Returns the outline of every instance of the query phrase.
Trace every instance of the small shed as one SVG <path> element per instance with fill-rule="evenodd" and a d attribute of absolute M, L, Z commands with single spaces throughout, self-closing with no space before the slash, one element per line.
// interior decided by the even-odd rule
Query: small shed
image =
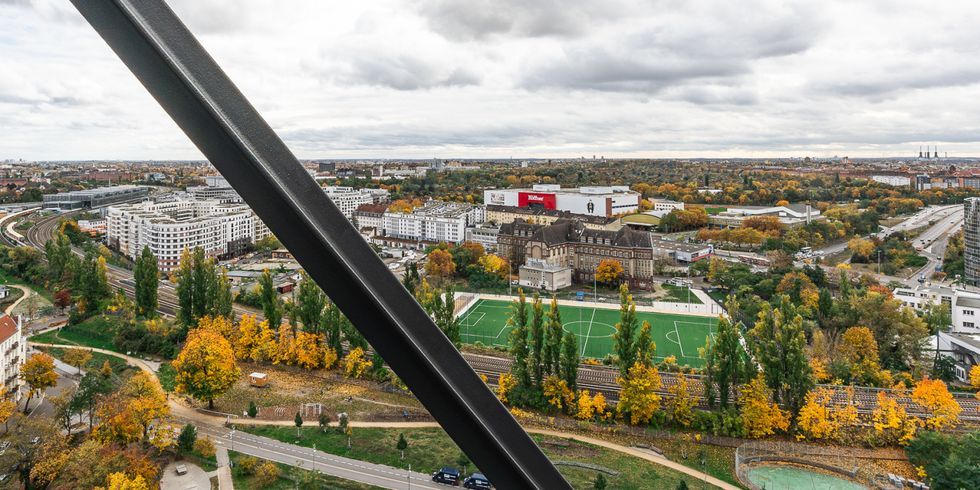
<path fill-rule="evenodd" d="M 255 372 L 249 373 L 249 382 L 251 386 L 258 387 L 265 387 L 268 382 L 268 375 L 265 373 Z"/>

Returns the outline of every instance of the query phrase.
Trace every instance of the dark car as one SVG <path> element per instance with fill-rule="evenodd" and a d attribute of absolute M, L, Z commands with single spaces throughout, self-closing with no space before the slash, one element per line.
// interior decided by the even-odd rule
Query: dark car
<path fill-rule="evenodd" d="M 463 484 L 463 487 L 469 489 L 491 489 L 492 487 L 488 479 L 481 473 L 473 473 L 470 477 L 466 478 Z"/>
<path fill-rule="evenodd" d="M 437 471 L 432 474 L 432 481 L 434 482 L 447 484 L 455 486 L 459 484 L 460 476 L 460 472 L 458 469 L 450 467 L 446 467 Z"/>

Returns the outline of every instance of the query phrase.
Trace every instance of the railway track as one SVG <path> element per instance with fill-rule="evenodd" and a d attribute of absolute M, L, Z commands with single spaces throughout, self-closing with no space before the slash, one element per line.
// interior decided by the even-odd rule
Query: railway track
<path fill-rule="evenodd" d="M 611 404 L 618 401 L 619 384 L 615 381 L 619 374 L 618 368 L 581 364 L 578 371 L 578 388 L 595 393 L 602 393 Z M 853 402 L 857 403 L 859 413 L 870 413 L 877 407 L 878 393 L 883 392 L 897 399 L 911 415 L 926 416 L 907 394 L 895 390 L 861 387 L 854 387 Z M 463 353 L 464 357 L 476 372 L 487 376 L 488 382 L 495 385 L 500 375 L 510 371 L 512 360 L 508 358 L 469 353 Z M 39 220 L 27 233 L 24 244 L 43 251 L 45 242 L 50 239 L 61 218 L 74 215 L 81 211 L 56 215 Z M 111 264 L 108 268 L 108 277 L 111 286 L 122 290 L 131 298 L 135 297 L 135 289 L 131 271 Z M 974 424 L 980 423 L 980 402 L 972 394 L 954 393 L 954 397 L 963 409 L 960 416 L 961 420 Z M 179 308 L 175 291 L 168 281 L 161 281 L 158 295 L 160 312 L 169 316 L 175 316 Z M 689 392 L 698 400 L 699 407 L 708 408 L 701 375 L 687 375 Z M 677 383 L 678 373 L 660 373 L 662 384 L 658 393 L 662 396 L 669 396 L 669 389 Z M 835 390 L 834 401 L 841 406 L 847 404 L 847 391 L 838 385 L 818 385 Z M 255 314 L 259 322 L 263 319 L 262 312 L 236 304 L 233 309 L 236 317 L 246 314 Z M 6 223 L 0 218 L 0 241 L 10 244 L 15 243 L 6 233 Z M 74 249 L 75 253 L 82 254 L 80 250 Z"/>

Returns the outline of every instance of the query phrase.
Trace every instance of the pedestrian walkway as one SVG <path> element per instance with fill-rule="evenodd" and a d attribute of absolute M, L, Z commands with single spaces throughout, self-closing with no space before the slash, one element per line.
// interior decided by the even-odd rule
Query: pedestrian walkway
<path fill-rule="evenodd" d="M 217 471 L 218 485 L 218 490 L 233 490 L 234 486 L 231 471 L 230 459 L 228 449 L 222 446 L 218 446 L 216 452 L 216 458 L 218 467 Z"/>

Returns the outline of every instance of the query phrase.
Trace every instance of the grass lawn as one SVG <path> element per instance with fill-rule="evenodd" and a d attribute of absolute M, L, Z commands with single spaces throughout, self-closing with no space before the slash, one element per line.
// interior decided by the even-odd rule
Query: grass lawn
<path fill-rule="evenodd" d="M 58 344 L 71 344 L 108 350 L 118 351 L 112 343 L 112 339 L 117 320 L 116 318 L 97 315 L 75 325 L 70 325 L 39 335 L 33 336 L 30 340 L 36 342 Z"/>
<path fill-rule="evenodd" d="M 0 284 L 16 284 L 25 286 L 30 288 L 50 302 L 53 302 L 53 294 L 42 287 L 25 281 L 9 274 L 6 271 L 0 270 Z"/>
<path fill-rule="evenodd" d="M 107 360 L 114 373 L 120 374 L 127 370 L 136 370 L 137 368 L 128 365 L 125 360 L 114 356 L 97 352 L 91 352 L 92 358 L 88 363 L 82 366 L 82 370 L 96 370 L 101 368 Z M 66 349 L 60 348 L 39 347 L 39 350 L 47 353 L 60 360 L 63 360 Z"/>
<path fill-rule="evenodd" d="M 681 303 L 702 304 L 702 301 L 694 294 L 689 292 L 688 288 L 676 286 L 668 284 L 664 284 L 660 286 L 667 292 L 667 296 L 658 298 L 657 301 L 674 302 Z"/>
<path fill-rule="evenodd" d="M 234 487 L 240 490 L 293 490 L 297 484 L 294 480 L 300 475 L 309 476 L 310 471 L 279 463 L 275 463 L 280 469 L 280 478 L 273 484 L 264 486 L 255 481 L 255 477 L 244 473 L 239 465 L 239 461 L 249 456 L 233 451 L 229 451 L 229 456 L 233 463 L 232 476 Z M 329 475 L 319 474 L 321 488 L 357 490 L 377 490 L 381 488 L 375 486 L 352 481 Z M 258 459 L 260 463 L 267 460 Z"/>
<path fill-rule="evenodd" d="M 675 355 L 679 364 L 700 367 L 704 364 L 697 349 L 704 346 L 706 337 L 712 334 L 718 318 L 690 315 L 646 312 L 638 311 L 636 315 L 639 323 L 647 320 L 651 325 L 653 338 L 657 345 L 657 358 Z M 616 325 L 621 318 L 618 308 L 614 309 L 559 305 L 564 330 L 577 336 L 581 357 L 602 359 L 614 351 Z M 506 324 L 511 312 L 511 303 L 507 301 L 480 299 L 460 317 L 461 338 L 464 342 L 491 345 L 508 346 L 511 327 Z M 686 301 L 687 288 L 680 288 L 683 292 Z"/>
<path fill-rule="evenodd" d="M 455 466 L 461 451 L 441 429 L 407 429 L 357 428 L 353 430 L 352 448 L 348 450 L 346 437 L 332 428 L 322 433 L 318 427 L 301 428 L 302 437 L 296 438 L 296 427 L 270 426 L 240 426 L 244 431 L 311 448 L 314 442 L 318 449 L 333 454 L 405 469 L 410 462 L 414 471 L 431 472 L 443 466 Z M 629 455 L 580 442 L 532 434 L 533 438 L 552 461 L 585 463 L 613 470 L 617 475 L 606 475 L 608 487 L 618 489 L 675 488 L 682 478 L 687 482 L 690 488 L 710 488 L 702 483 L 675 471 Z M 561 464 L 557 467 L 575 488 L 591 488 L 596 474 L 595 470 Z M 409 445 L 404 460 L 400 459 L 396 444 L 399 433 L 404 433 Z M 465 470 L 467 475 L 477 470 L 471 466 Z"/>

